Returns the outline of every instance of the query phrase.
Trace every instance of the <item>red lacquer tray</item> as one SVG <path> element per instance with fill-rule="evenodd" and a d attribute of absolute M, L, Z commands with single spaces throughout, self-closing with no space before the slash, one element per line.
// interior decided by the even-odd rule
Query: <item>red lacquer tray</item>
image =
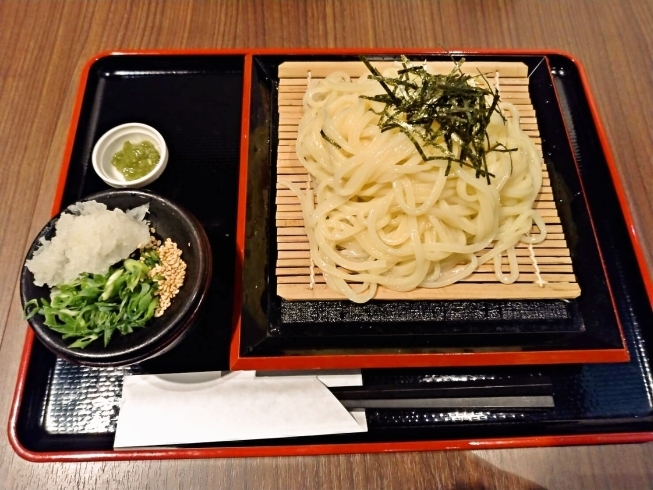
<path fill-rule="evenodd" d="M 189 207 L 204 225 L 212 245 L 215 263 L 210 306 L 196 332 L 170 353 L 137 366 L 116 370 L 81 368 L 56 359 L 28 331 L 9 426 L 10 443 L 23 458 L 39 461 L 176 458 L 372 452 L 651 441 L 650 375 L 645 369 L 653 290 L 620 181 L 581 66 L 569 55 L 548 51 L 455 51 L 469 59 L 520 60 L 539 70 L 532 73 L 533 100 L 538 113 L 546 116 L 551 132 L 541 127 L 545 157 L 578 198 L 569 203 L 570 221 L 584 247 L 576 271 L 585 298 L 562 312 L 564 318 L 546 323 L 520 321 L 508 334 L 494 330 L 496 324 L 470 323 L 468 329 L 440 321 L 441 330 L 422 325 L 374 322 L 366 333 L 355 321 L 346 325 L 280 321 L 285 313 L 272 287 L 252 297 L 253 284 L 269 285 L 270 278 L 260 264 L 268 262 L 275 249 L 252 239 L 254 229 L 267 230 L 270 208 L 250 200 L 253 192 L 270 197 L 261 182 L 274 181 L 272 173 L 257 181 L 252 174 L 274 159 L 275 66 L 284 60 L 351 59 L 362 53 L 374 57 L 404 54 L 435 59 L 446 59 L 450 54 L 426 50 L 228 50 L 107 53 L 91 59 L 84 69 L 52 212 L 105 186 L 89 169 L 91 147 L 104 130 L 135 119 L 162 129 L 172 155 L 167 171 L 151 188 Z M 474 423 L 417 411 L 390 414 L 381 410 L 368 412 L 369 434 L 237 443 L 189 448 L 111 451 L 123 376 L 128 374 L 230 369 L 386 368 L 364 370 L 365 384 L 421 382 L 451 375 L 476 377 L 547 376 L 553 383 L 556 408 L 547 411 L 473 414 Z M 342 329 L 353 324 L 353 332 L 342 336 Z M 547 94 L 536 104 L 538 90 Z M 584 171 L 591 160 L 592 172 Z"/>

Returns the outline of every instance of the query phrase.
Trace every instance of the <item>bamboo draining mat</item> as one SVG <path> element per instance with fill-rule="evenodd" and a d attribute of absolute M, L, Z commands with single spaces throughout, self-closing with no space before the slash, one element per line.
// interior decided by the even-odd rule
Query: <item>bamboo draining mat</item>
<path fill-rule="evenodd" d="M 547 170 L 543 166 L 543 185 L 535 204 L 547 226 L 547 240 L 533 247 L 542 280 L 549 282 L 542 287 L 534 283 L 537 278 L 528 247 L 522 244 L 516 247 L 520 272 L 518 281 L 509 285 L 502 284 L 496 278 L 491 264 L 486 264 L 466 279 L 450 286 L 436 289 L 419 288 L 410 292 L 396 292 L 382 287 L 378 288 L 375 299 L 396 300 L 557 299 L 575 298 L 581 293 L 572 268 L 571 259 L 553 197 Z M 276 264 L 277 294 L 286 300 L 330 300 L 343 299 L 342 295 L 328 288 L 320 271 L 315 267 L 315 286 L 310 290 L 310 260 L 308 239 L 304 229 L 300 203 L 292 191 L 277 183 L 276 188 L 276 222 L 278 255 Z M 279 140 L 277 164 L 277 177 L 297 183 L 305 189 L 308 177 L 295 152 L 298 123 L 303 113 L 302 100 L 307 87 L 307 78 L 310 70 L 312 80 L 318 80 L 335 71 L 346 71 L 351 77 L 359 77 L 369 72 L 361 62 L 285 62 L 279 66 Z M 524 63 L 467 62 L 463 66 L 463 71 L 477 75 L 479 70 L 492 82 L 498 71 L 501 98 L 515 105 L 519 111 L 521 128 L 533 139 L 541 154 L 541 141 L 534 110 L 528 91 L 528 69 Z M 454 66 L 451 62 L 430 63 L 437 73 L 449 73 Z M 391 65 L 391 62 L 374 62 L 375 66 L 381 70 Z M 508 260 L 504 257 L 505 272 Z"/>

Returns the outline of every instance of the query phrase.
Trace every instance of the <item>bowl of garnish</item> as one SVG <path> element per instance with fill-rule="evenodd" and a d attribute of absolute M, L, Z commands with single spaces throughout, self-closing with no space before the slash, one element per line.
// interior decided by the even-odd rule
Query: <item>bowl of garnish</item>
<path fill-rule="evenodd" d="M 95 145 L 92 154 L 92 162 L 94 170 L 105 183 L 114 188 L 139 188 L 148 185 L 158 178 L 164 172 L 168 159 L 168 151 L 164 138 L 155 128 L 141 123 L 128 123 L 113 128 L 102 136 Z"/>
<path fill-rule="evenodd" d="M 176 345 L 196 322 L 210 284 L 212 265 L 210 245 L 203 227 L 191 213 L 166 198 L 148 191 L 113 189 L 89 196 L 65 209 L 46 224 L 32 244 L 27 254 L 21 276 L 21 298 L 26 318 L 37 336 L 46 347 L 59 356 L 81 364 L 96 366 L 116 366 L 132 364 L 164 353 Z"/>

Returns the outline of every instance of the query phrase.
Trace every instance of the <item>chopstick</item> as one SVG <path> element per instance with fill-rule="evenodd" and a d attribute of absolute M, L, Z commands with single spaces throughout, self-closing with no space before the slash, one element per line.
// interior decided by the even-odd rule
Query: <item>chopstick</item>
<path fill-rule="evenodd" d="M 497 408 L 549 408 L 554 406 L 552 383 L 546 376 L 536 378 L 513 378 L 497 380 L 439 382 L 429 386 L 424 384 L 346 387 L 330 388 L 332 392 L 346 408 L 480 408 L 484 409 Z"/>
<path fill-rule="evenodd" d="M 385 408 L 404 409 L 435 408 L 468 409 L 521 409 L 554 408 L 554 401 L 552 396 L 524 396 L 517 397 L 439 398 L 405 399 L 364 399 L 358 400 L 352 399 L 340 400 L 341 404 L 348 409 L 372 408 L 377 409 Z"/>

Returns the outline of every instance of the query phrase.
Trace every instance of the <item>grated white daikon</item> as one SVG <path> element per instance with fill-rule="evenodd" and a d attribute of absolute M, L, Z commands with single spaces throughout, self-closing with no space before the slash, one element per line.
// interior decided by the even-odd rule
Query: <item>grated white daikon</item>
<path fill-rule="evenodd" d="M 32 259 L 26 262 L 26 266 L 34 275 L 34 285 L 41 286 L 46 284 L 51 287 L 74 280 L 82 272 L 101 274 L 105 274 L 112 265 L 126 258 L 138 248 L 148 243 L 150 236 L 148 223 L 144 219 L 150 205 L 146 204 L 125 212 L 119 209 L 109 211 L 105 204 L 89 201 L 73 205 L 68 208 L 69 213 L 62 214 L 55 226 L 56 234 L 50 241 L 42 239 L 42 244 L 35 252 Z"/>

